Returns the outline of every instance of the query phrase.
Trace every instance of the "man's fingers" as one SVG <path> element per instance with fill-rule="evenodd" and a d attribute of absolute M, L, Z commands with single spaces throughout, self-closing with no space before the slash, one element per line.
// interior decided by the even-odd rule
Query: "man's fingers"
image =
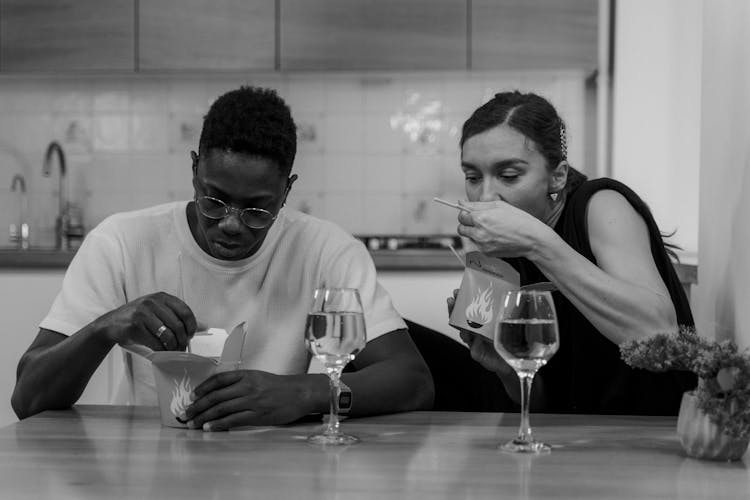
<path fill-rule="evenodd" d="M 237 370 L 231 370 L 233 371 L 220 372 L 210 377 L 198 386 L 194 391 L 196 399 L 200 398 L 209 393 L 233 384 L 241 380 L 242 378 L 242 372 Z"/>
<path fill-rule="evenodd" d="M 176 297 L 165 293 L 163 297 L 164 304 L 171 309 L 177 318 L 182 322 L 184 332 L 189 339 L 194 334 L 198 327 L 198 323 L 191 309 L 183 301 Z"/>
<path fill-rule="evenodd" d="M 154 314 L 166 329 L 159 337 L 166 349 L 183 350 L 186 348 L 188 339 L 182 322 L 169 307 L 157 303 L 154 307 Z"/>
<path fill-rule="evenodd" d="M 151 309 L 141 311 L 136 317 L 135 327 L 142 331 L 138 334 L 143 344 L 156 351 L 168 350 L 168 338 L 172 335 L 164 329 L 160 330 L 161 326 L 165 326 L 161 319 L 157 317 Z M 133 341 L 138 341 L 135 337 Z"/>
<path fill-rule="evenodd" d="M 188 420 L 199 419 L 202 421 L 206 421 L 212 418 L 218 418 L 222 416 L 222 413 L 217 414 L 216 409 L 220 408 L 228 402 L 242 396 L 230 387 L 215 391 L 213 391 L 202 397 L 196 397 L 195 401 L 185 410 L 185 415 Z"/>
<path fill-rule="evenodd" d="M 224 431 L 241 426 L 254 425 L 270 425 L 259 413 L 249 410 L 245 410 L 239 412 L 230 414 L 222 418 L 204 422 L 201 427 L 206 432 L 213 432 Z"/>
<path fill-rule="evenodd" d="M 237 397 L 226 400 L 218 399 L 214 402 L 204 401 L 198 400 L 186 410 L 186 417 L 190 428 L 199 428 L 206 422 L 220 419 L 242 410 L 242 398 Z M 194 408 L 202 408 L 199 412 Z"/>

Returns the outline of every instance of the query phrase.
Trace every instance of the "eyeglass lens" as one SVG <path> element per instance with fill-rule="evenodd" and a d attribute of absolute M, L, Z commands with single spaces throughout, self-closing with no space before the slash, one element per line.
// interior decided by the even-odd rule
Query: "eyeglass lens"
<path fill-rule="evenodd" d="M 196 201 L 201 212 L 204 216 L 214 219 L 222 219 L 227 216 L 232 211 L 238 211 L 241 221 L 249 227 L 258 229 L 268 226 L 275 218 L 271 213 L 263 209 L 255 208 L 237 209 L 229 206 L 220 200 L 207 197 L 199 197 Z"/>

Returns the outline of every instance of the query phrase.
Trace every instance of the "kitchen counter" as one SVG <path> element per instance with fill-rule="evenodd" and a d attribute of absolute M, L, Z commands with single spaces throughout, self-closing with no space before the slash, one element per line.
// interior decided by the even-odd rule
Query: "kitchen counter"
<path fill-rule="evenodd" d="M 405 249 L 401 250 L 382 250 L 370 251 L 377 270 L 405 270 L 412 271 L 459 270 L 464 268 L 456 257 L 449 249 Z M 67 268 L 76 251 L 59 251 L 52 249 L 38 249 L 22 250 L 5 248 L 0 250 L 0 268 L 53 268 L 61 269 Z M 697 283 L 697 264 L 691 263 L 679 263 L 674 265 L 682 283 L 691 285 Z"/>
<path fill-rule="evenodd" d="M 26 250 L 22 250 L 13 248 L 2 248 L 0 251 L 0 269 L 7 268 L 17 269 L 22 268 L 42 269 L 46 268 L 51 269 L 66 269 L 75 254 L 75 251 L 63 251 L 50 248 L 34 248 Z"/>

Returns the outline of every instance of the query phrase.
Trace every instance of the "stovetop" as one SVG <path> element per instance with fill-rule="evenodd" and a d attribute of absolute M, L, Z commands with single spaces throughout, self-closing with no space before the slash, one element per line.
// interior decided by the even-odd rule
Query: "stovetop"
<path fill-rule="evenodd" d="M 367 248 L 372 251 L 381 250 L 389 250 L 394 251 L 408 249 L 448 249 L 452 246 L 456 249 L 462 248 L 461 238 L 457 235 L 356 235 L 355 237 L 364 243 Z"/>

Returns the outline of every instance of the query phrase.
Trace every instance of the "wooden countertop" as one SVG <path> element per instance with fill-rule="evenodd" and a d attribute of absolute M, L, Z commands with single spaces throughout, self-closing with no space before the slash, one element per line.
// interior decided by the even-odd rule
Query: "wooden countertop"
<path fill-rule="evenodd" d="M 182 499 L 253 498 L 400 498 L 457 499 L 461 498 L 578 499 L 729 499 L 746 498 L 750 489 L 750 474 L 744 462 L 720 463 L 685 458 L 675 434 L 676 418 L 560 415 L 533 414 L 531 419 L 536 435 L 555 446 L 551 454 L 540 456 L 516 456 L 497 451 L 496 443 L 510 439 L 517 431 L 518 414 L 484 413 L 416 412 L 343 421 L 344 429 L 361 437 L 363 442 L 343 449 L 325 449 L 307 444 L 304 438 L 319 426 L 312 423 L 215 433 L 162 427 L 155 407 L 78 406 L 74 410 L 48 412 L 0 429 L 0 490 L 3 498 L 23 499 L 178 498 Z"/>

